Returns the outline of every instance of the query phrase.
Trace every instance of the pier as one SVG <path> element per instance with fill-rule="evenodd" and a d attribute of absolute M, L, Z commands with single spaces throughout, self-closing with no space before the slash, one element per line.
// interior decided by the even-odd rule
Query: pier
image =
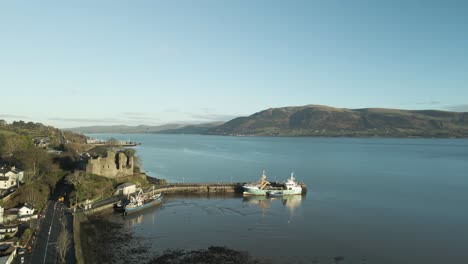
<path fill-rule="evenodd" d="M 172 183 L 174 184 L 154 185 L 153 184 L 155 192 L 160 192 L 164 194 L 184 194 L 192 193 L 194 194 L 199 193 L 214 194 L 233 193 L 237 193 L 241 194 L 243 190 L 242 186 L 247 183 Z M 125 196 L 120 195 L 118 196 L 113 196 L 96 202 L 88 205 L 90 206 L 85 209 L 79 209 L 75 211 L 78 213 L 92 214 L 104 210 L 112 208 L 114 204 Z M 153 192 L 153 187 L 148 187 L 142 190 L 144 193 Z M 305 184 L 301 184 L 302 188 L 302 194 L 305 194 L 307 192 L 307 188 Z M 154 182 L 157 180 L 155 178 L 154 180 L 150 180 L 150 182 Z M 273 182 L 272 184 L 277 184 Z"/>
<path fill-rule="evenodd" d="M 243 191 L 242 186 L 247 183 L 175 183 L 173 184 L 159 185 L 155 186 L 154 190 L 159 192 L 166 193 L 242 193 Z M 302 190 L 302 194 L 305 194 L 307 191 L 307 187 L 305 184 L 301 184 Z M 149 188 L 145 190 L 145 192 L 153 189 Z M 279 184 L 281 183 L 272 182 L 272 184 Z"/>
<path fill-rule="evenodd" d="M 155 186 L 154 190 L 159 192 L 166 193 L 242 193 L 242 187 L 243 183 L 176 183 L 174 184 L 170 184 Z M 149 187 L 148 191 L 152 189 Z"/>

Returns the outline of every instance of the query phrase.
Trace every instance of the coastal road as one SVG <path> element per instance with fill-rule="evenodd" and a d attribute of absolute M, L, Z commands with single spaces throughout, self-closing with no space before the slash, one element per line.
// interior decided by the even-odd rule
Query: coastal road
<path fill-rule="evenodd" d="M 35 243 L 31 256 L 30 263 L 34 264 L 57 263 L 57 240 L 62 227 L 62 221 L 66 221 L 65 212 L 65 208 L 63 204 L 53 201 L 49 201 L 47 207 L 44 217 L 41 222 L 39 228 Z"/>

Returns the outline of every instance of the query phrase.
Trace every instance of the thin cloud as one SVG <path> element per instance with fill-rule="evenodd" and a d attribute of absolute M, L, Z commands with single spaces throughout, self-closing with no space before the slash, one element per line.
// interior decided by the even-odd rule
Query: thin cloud
<path fill-rule="evenodd" d="M 406 105 L 404 106 L 413 105 L 439 105 L 442 103 L 439 101 L 434 100 L 430 101 L 419 101 L 407 102 L 403 102 L 399 104 L 401 105 Z"/>
<path fill-rule="evenodd" d="M 161 119 L 153 117 L 145 116 L 128 116 L 124 118 L 127 120 L 135 120 L 148 121 L 159 120 Z"/>
<path fill-rule="evenodd" d="M 206 113 L 211 113 L 215 111 L 216 111 L 216 109 L 207 107 L 203 107 L 201 108 L 200 109 L 200 110 Z"/>
<path fill-rule="evenodd" d="M 8 114 L 0 114 L 0 118 L 28 118 L 28 117 L 20 115 Z"/>
<path fill-rule="evenodd" d="M 54 118 L 49 118 L 49 120 L 55 121 L 68 122 L 87 123 L 94 123 L 92 122 L 99 123 L 110 123 L 123 122 L 125 121 L 121 119 L 111 118 L 66 118 L 56 117 Z"/>
<path fill-rule="evenodd" d="M 238 116 L 234 115 L 216 114 L 211 114 L 205 113 L 207 114 L 190 114 L 190 117 L 197 120 L 210 121 L 228 121 Z"/>
<path fill-rule="evenodd" d="M 446 109 L 451 111 L 462 112 L 468 112 L 468 104 L 459 104 L 461 105 L 457 105 L 447 106 Z"/>
<path fill-rule="evenodd" d="M 131 117 L 138 116 L 146 116 L 147 114 L 148 113 L 140 112 L 122 112 L 121 114 L 125 116 L 133 116 Z"/>
<path fill-rule="evenodd" d="M 164 112 L 171 113 L 177 113 L 181 111 L 180 109 L 174 108 L 167 108 L 169 109 L 165 109 Z"/>

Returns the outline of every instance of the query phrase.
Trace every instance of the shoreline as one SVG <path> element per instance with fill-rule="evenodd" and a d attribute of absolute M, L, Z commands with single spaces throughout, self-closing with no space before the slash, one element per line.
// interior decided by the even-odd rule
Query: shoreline
<path fill-rule="evenodd" d="M 197 262 L 185 262 L 189 259 L 205 258 L 222 259 L 227 256 L 233 260 L 233 264 L 249 263 L 266 264 L 270 262 L 251 257 L 250 253 L 229 248 L 219 245 L 213 245 L 207 248 L 202 248 L 187 251 L 182 248 L 172 248 L 157 252 L 152 251 L 150 243 L 132 233 L 134 231 L 129 229 L 126 222 L 126 217 L 119 214 L 110 208 L 86 215 L 82 212 L 76 222 L 79 226 L 77 243 L 81 243 L 79 248 L 75 247 L 75 252 L 81 254 L 81 258 L 77 257 L 78 263 L 169 263 L 173 264 L 180 263 L 199 263 Z M 242 199 L 242 195 L 235 193 L 202 193 L 185 192 L 181 193 L 168 193 L 167 197 L 187 199 L 194 199 L 215 197 L 219 198 Z M 133 214 L 130 218 L 135 218 Z"/>

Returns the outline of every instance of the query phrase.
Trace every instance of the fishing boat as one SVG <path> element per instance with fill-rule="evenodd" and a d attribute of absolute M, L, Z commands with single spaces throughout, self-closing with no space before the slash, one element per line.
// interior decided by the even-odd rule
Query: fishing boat
<path fill-rule="evenodd" d="M 243 195 L 266 195 L 266 192 L 269 190 L 266 190 L 267 185 L 271 184 L 267 181 L 266 180 L 267 177 L 266 176 L 265 170 L 264 169 L 260 180 L 258 183 L 252 183 L 246 184 L 242 186 L 244 190 Z"/>
<path fill-rule="evenodd" d="M 302 194 L 302 188 L 301 184 L 297 183 L 295 180 L 294 173 L 291 173 L 290 177 L 286 182 L 282 183 L 278 183 L 270 184 L 266 179 L 265 171 L 264 170 L 262 176 L 259 183 L 245 184 L 243 187 L 244 190 L 243 195 L 265 195 L 276 196 L 291 195 L 295 195 Z"/>
<path fill-rule="evenodd" d="M 154 186 L 153 189 L 151 193 L 145 193 L 141 189 L 137 194 L 131 195 L 129 197 L 128 202 L 124 207 L 124 213 L 125 215 L 137 212 L 153 206 L 157 205 L 161 203 L 163 197 L 161 193 L 154 193 Z"/>

